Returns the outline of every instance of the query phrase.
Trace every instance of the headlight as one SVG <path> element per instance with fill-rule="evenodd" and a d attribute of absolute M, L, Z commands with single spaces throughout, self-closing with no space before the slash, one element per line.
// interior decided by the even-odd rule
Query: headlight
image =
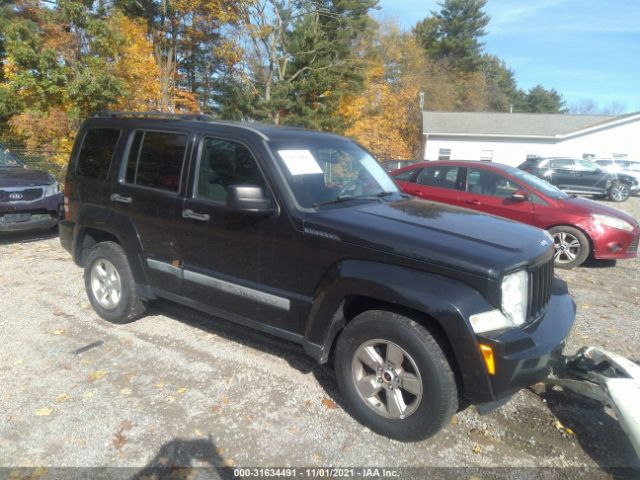
<path fill-rule="evenodd" d="M 470 322 L 475 333 L 482 333 L 516 327 L 525 324 L 528 306 L 528 299 L 529 277 L 528 272 L 524 270 L 508 275 L 503 280 L 501 289 L 502 291 L 502 309 L 485 312 L 470 316 Z"/>
<path fill-rule="evenodd" d="M 519 326 L 525 323 L 527 314 L 528 304 L 529 280 L 528 271 L 522 270 L 504 277 L 501 288 L 502 292 L 502 311 L 507 318 L 512 321 L 515 326 Z"/>
<path fill-rule="evenodd" d="M 44 187 L 44 196 L 46 197 L 54 195 L 59 192 L 59 186 L 57 182 L 52 183 L 54 184 L 46 185 Z"/>
<path fill-rule="evenodd" d="M 592 218 L 596 221 L 605 226 L 630 232 L 633 231 L 633 226 L 629 223 L 624 220 L 614 217 L 606 215 L 596 214 L 592 214 Z"/>

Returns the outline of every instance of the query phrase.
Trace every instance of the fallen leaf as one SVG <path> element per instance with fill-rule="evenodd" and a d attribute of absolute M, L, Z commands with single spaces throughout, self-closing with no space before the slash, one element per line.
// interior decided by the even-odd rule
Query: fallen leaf
<path fill-rule="evenodd" d="M 555 420 L 553 423 L 553 426 L 558 430 L 564 430 L 564 426 L 559 420 Z"/>
<path fill-rule="evenodd" d="M 224 452 L 224 448 L 220 447 L 219 447 L 215 449 L 216 454 L 220 456 L 222 456 Z"/>
<path fill-rule="evenodd" d="M 67 393 L 62 393 L 57 396 L 56 399 L 57 402 L 64 402 L 70 399 L 69 395 L 65 394 Z"/>
<path fill-rule="evenodd" d="M 124 388 L 120 390 L 120 394 L 123 395 L 130 395 L 132 392 L 131 388 Z"/>
<path fill-rule="evenodd" d="M 127 442 L 128 440 L 125 435 L 123 435 L 122 431 L 117 431 L 114 435 L 112 442 L 113 445 L 116 450 L 122 450 L 122 449 Z"/>
<path fill-rule="evenodd" d="M 167 402 L 170 403 L 174 403 L 175 401 L 175 397 L 171 396 L 168 396 L 166 399 Z"/>
<path fill-rule="evenodd" d="M 177 393 L 182 395 L 186 393 L 187 389 L 188 388 L 182 387 L 177 390 Z"/>
<path fill-rule="evenodd" d="M 53 312 L 53 315 L 56 316 L 60 316 L 64 315 L 65 312 L 63 310 L 59 309 L 55 309 Z"/>
<path fill-rule="evenodd" d="M 64 334 L 64 329 L 60 328 L 59 329 L 53 330 L 51 333 L 58 336 Z"/>
<path fill-rule="evenodd" d="M 50 416 L 53 411 L 53 409 L 49 407 L 42 407 L 44 408 L 37 409 L 35 413 L 36 416 Z"/>
<path fill-rule="evenodd" d="M 230 403 L 230 399 L 228 397 L 225 397 L 222 399 L 222 403 L 226 405 Z"/>
<path fill-rule="evenodd" d="M 126 431 L 131 430 L 132 426 L 133 426 L 132 423 L 128 420 L 123 420 L 125 421 L 121 422 L 120 427 L 121 430 Z"/>
<path fill-rule="evenodd" d="M 474 454 L 480 454 L 481 452 L 481 447 L 479 445 L 475 445 L 472 450 Z"/>
<path fill-rule="evenodd" d="M 450 423 L 452 424 L 450 425 L 457 425 L 459 421 L 457 416 L 454 415 L 451 419 Z"/>
<path fill-rule="evenodd" d="M 14 365 L 19 366 L 17 365 L 22 365 L 23 363 L 23 359 L 19 359 L 14 362 Z"/>
<path fill-rule="evenodd" d="M 210 408 L 213 413 L 220 413 L 221 409 L 221 407 L 217 405 L 212 405 Z"/>
<path fill-rule="evenodd" d="M 159 382 L 155 384 L 154 383 L 154 387 L 159 388 L 163 388 L 165 384 L 165 383 L 161 381 Z"/>
<path fill-rule="evenodd" d="M 312 402 L 311 400 L 304 400 L 303 404 L 305 408 L 309 408 L 311 406 Z"/>
<path fill-rule="evenodd" d="M 194 435 L 200 437 L 204 435 L 203 432 L 198 429 L 195 429 L 194 431 Z"/>
<path fill-rule="evenodd" d="M 89 376 L 89 380 L 92 381 L 96 381 L 101 379 L 105 377 L 107 373 L 107 372 L 99 370 L 92 372 Z"/>
<path fill-rule="evenodd" d="M 92 398 L 95 394 L 96 393 L 92 391 L 88 391 L 83 394 L 83 398 L 87 399 Z"/>
<path fill-rule="evenodd" d="M 233 467 L 235 464 L 234 460 L 230 458 L 228 458 L 223 461 L 223 466 L 226 467 Z"/>
<path fill-rule="evenodd" d="M 325 397 L 322 401 L 322 404 L 328 409 L 336 409 L 337 407 L 336 403 L 330 399 Z"/>
<path fill-rule="evenodd" d="M 566 434 L 570 436 L 575 436 L 575 432 L 570 428 L 566 428 L 565 431 Z"/>

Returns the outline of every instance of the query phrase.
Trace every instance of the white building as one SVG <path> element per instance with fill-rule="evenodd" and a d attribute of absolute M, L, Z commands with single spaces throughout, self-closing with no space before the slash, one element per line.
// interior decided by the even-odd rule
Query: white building
<path fill-rule="evenodd" d="M 425 160 L 483 160 L 518 166 L 529 157 L 618 158 L 640 159 L 640 112 L 618 116 L 605 116 L 549 114 L 492 113 L 435 112 L 423 112 L 423 127 L 425 142 Z"/>

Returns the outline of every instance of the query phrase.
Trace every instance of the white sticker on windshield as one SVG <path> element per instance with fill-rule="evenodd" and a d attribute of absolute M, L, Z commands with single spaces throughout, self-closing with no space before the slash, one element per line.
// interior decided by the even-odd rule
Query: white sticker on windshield
<path fill-rule="evenodd" d="M 290 173 L 294 176 L 308 174 L 322 174 L 323 170 L 322 169 L 312 154 L 309 150 L 279 150 L 278 152 L 285 163 Z"/>

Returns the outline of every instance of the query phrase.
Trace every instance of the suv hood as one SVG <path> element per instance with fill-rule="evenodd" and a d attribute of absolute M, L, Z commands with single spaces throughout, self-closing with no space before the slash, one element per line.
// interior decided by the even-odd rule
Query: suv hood
<path fill-rule="evenodd" d="M 612 216 L 626 221 L 633 225 L 638 225 L 638 221 L 630 215 L 617 209 L 589 199 L 576 196 L 568 199 L 558 201 L 561 208 L 565 208 L 569 211 L 583 215 L 588 216 L 592 214 L 600 214 Z"/>
<path fill-rule="evenodd" d="M 0 188 L 7 187 L 17 187 L 41 185 L 49 185 L 54 183 L 54 179 L 47 173 L 41 171 L 22 168 L 0 168 Z"/>
<path fill-rule="evenodd" d="M 308 217 L 305 223 L 305 230 L 318 230 L 322 233 L 329 233 L 343 241 L 413 259 L 446 268 L 461 271 L 485 278 L 497 278 L 505 271 L 531 263 L 546 254 L 551 257 L 552 241 L 545 231 L 528 225 L 466 209 L 429 201 L 412 199 L 387 203 L 369 203 L 355 207 L 345 207 L 326 210 Z"/>

